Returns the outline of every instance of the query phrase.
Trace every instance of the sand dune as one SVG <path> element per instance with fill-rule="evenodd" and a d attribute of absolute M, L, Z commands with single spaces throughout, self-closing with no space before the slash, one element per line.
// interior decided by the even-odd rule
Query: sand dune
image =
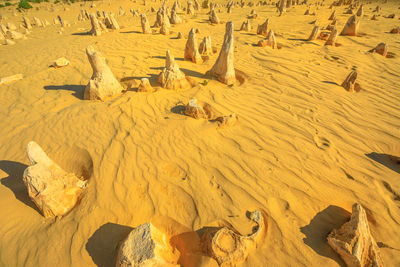
<path fill-rule="evenodd" d="M 149 221 L 166 233 L 178 250 L 196 251 L 198 241 L 194 233 L 205 226 L 230 225 L 242 234 L 251 233 L 251 226 L 245 212 L 260 209 L 266 216 L 269 230 L 240 266 L 346 266 L 325 240 L 328 233 L 348 221 L 353 203 L 358 202 L 366 209 L 372 234 L 379 246 L 386 266 L 400 266 L 400 166 L 389 159 L 391 155 L 400 156 L 400 41 L 398 34 L 389 34 L 390 30 L 400 25 L 398 1 L 365 1 L 359 36 L 338 36 L 339 46 L 324 46 L 325 40 L 306 41 L 315 25 L 309 23 L 317 19 L 317 26 L 326 27 L 330 22 L 329 0 L 323 7 L 310 6 L 315 15 L 303 15 L 308 7 L 304 5 L 291 7 L 281 16 L 274 5 L 235 7 L 228 14 L 225 7 L 215 8 L 221 24 L 208 24 L 208 9 L 200 9 L 194 16 L 178 13 L 185 23 L 170 26 L 170 35 L 142 34 L 140 19 L 127 12 L 132 8 L 146 14 L 150 24 L 154 23 L 159 2 L 106 1 L 95 1 L 96 8 L 73 3 L 66 12 L 61 4 L 54 5 L 54 12 L 47 10 L 51 3 L 35 4 L 24 16 L 51 21 L 59 15 L 71 25 L 60 33 L 61 25 L 32 28 L 26 39 L 16 40 L 16 45 L 0 45 L 0 78 L 21 73 L 24 79 L 0 86 L 0 266 L 115 266 L 119 241 L 123 240 L 132 228 Z M 50 157 L 65 170 L 87 176 L 88 182 L 79 205 L 61 219 L 45 219 L 29 198 L 21 177 L 29 164 L 25 153 L 27 144 L 32 140 L 39 144 Z M 212 46 L 219 52 L 223 42 L 225 23 L 234 22 L 234 66 L 245 80 L 230 87 L 206 75 L 219 55 L 215 53 L 204 63 L 197 64 L 183 60 L 186 40 L 192 27 L 201 31 L 195 35 L 199 44 L 205 36 L 211 36 Z M 113 74 L 127 91 L 105 102 L 83 100 L 84 90 L 93 73 L 85 51 L 90 44 L 104 55 Z M 232 127 L 217 130 L 217 123 L 203 119 L 197 120 L 183 114 L 185 106 L 191 98 L 208 103 L 220 114 L 238 113 L 239 121 Z M 181 71 L 198 83 L 190 89 L 177 91 L 162 89 L 156 78 L 164 67 L 167 49 L 174 55 Z M 77 21 L 82 7 L 91 12 L 106 10 L 114 13 L 121 28 L 93 36 L 86 34 L 91 28 L 90 20 Z M 281 49 L 256 46 L 265 36 L 256 35 L 257 26 L 267 19 Z M 357 70 L 361 92 L 348 92 L 340 85 L 353 68 Z M 22 25 L 22 13 L 13 16 L 14 7 L 0 8 L 4 21 Z M 337 7 L 336 15 L 339 32 L 350 16 L 346 7 Z M 386 58 L 376 53 L 367 52 L 385 41 L 394 57 Z M 253 8 L 257 14 L 250 32 L 238 31 Z M 147 78 L 156 91 L 152 93 L 135 92 L 142 78 Z M 70 65 L 60 68 L 50 67 L 60 56 L 69 59 Z M 378 3 L 382 9 L 377 21 L 370 19 Z M 127 14 L 118 16 L 121 5 Z M 179 31 L 185 38 L 175 39 Z M 395 19 L 383 17 L 395 13 Z"/>

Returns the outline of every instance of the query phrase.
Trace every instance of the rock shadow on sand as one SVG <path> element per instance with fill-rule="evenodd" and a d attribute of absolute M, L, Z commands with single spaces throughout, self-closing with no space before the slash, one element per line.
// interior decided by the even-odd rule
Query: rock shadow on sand
<path fill-rule="evenodd" d="M 128 226 L 121 225 L 113 223 L 106 223 L 96 230 L 92 236 L 91 236 L 86 244 L 86 249 L 93 260 L 94 263 L 99 267 L 114 267 L 117 258 L 118 248 L 121 241 L 126 238 L 133 228 Z"/>
<path fill-rule="evenodd" d="M 382 153 L 381 153 L 371 152 L 373 153 L 365 154 L 365 155 L 371 159 L 383 165 L 400 174 L 400 161 L 396 160 L 396 159 L 394 156 Z"/>
<path fill-rule="evenodd" d="M 311 220 L 309 224 L 300 228 L 300 231 L 306 236 L 303 240 L 303 242 L 314 250 L 318 255 L 325 257 L 330 258 L 336 261 L 340 266 L 344 267 L 346 266 L 344 262 L 334 251 L 327 243 L 327 237 L 330 232 L 334 229 L 338 229 L 346 222 L 350 219 L 351 214 L 347 211 L 337 206 L 331 205 L 320 212 Z"/>
<path fill-rule="evenodd" d="M 62 90 L 73 91 L 72 95 L 78 98 L 79 99 L 83 100 L 84 97 L 85 85 L 51 85 L 47 86 L 44 86 L 44 89 L 47 90 Z"/>
<path fill-rule="evenodd" d="M 5 160 L 0 160 L 0 169 L 9 175 L 9 176 L 0 180 L 1 184 L 9 188 L 14 194 L 17 199 L 33 209 L 40 213 L 40 212 L 36 206 L 33 202 L 29 197 L 28 192 L 24 183 L 23 182 L 23 175 L 24 171 L 28 166 L 24 164 L 17 162 Z"/>

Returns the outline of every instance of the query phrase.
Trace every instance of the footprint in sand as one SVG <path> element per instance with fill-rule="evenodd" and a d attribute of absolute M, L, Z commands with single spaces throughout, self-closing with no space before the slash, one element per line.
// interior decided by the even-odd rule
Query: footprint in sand
<path fill-rule="evenodd" d="M 331 145 L 329 140 L 323 137 L 317 136 L 315 136 L 314 139 L 314 141 L 317 147 L 323 150 L 326 150 L 330 148 L 330 144 Z"/>

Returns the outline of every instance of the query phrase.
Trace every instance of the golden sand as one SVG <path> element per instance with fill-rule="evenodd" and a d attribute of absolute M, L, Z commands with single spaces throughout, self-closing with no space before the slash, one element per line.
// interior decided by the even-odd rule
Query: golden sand
<path fill-rule="evenodd" d="M 251 233 L 251 226 L 244 213 L 260 208 L 266 215 L 269 230 L 241 266 L 336 266 L 345 264 L 326 242 L 327 233 L 348 221 L 353 203 L 358 202 L 366 208 L 372 234 L 380 247 L 385 266 L 400 266 L 400 166 L 389 159 L 388 155 L 400 156 L 400 40 L 398 34 L 389 34 L 390 30 L 400 25 L 399 1 L 373 1 L 365 6 L 358 37 L 339 36 L 337 41 L 341 46 L 324 46 L 325 40 L 305 41 L 315 25 L 309 23 L 316 19 L 318 26 L 327 27 L 332 10 L 327 3 L 322 7 L 310 6 L 317 16 L 305 15 L 306 6 L 295 6 L 279 17 L 274 5 L 234 8 L 228 14 L 224 6 L 218 15 L 222 22 L 234 21 L 235 68 L 244 73 L 244 83 L 228 86 L 203 75 L 214 65 L 218 52 L 202 65 L 183 60 L 186 39 L 191 28 L 199 28 L 198 43 L 210 34 L 213 48 L 221 49 L 226 24 L 209 25 L 207 9 L 202 9 L 194 16 L 178 14 L 187 22 L 170 27 L 170 35 L 141 34 L 140 17 L 132 17 L 129 8 L 140 9 L 153 25 L 156 13 L 148 10 L 160 8 L 160 2 L 147 1 L 147 6 L 139 2 L 106 0 L 92 8 L 75 3 L 66 11 L 59 3 L 53 12 L 46 10 L 50 3 L 36 4 L 25 16 L 46 19 L 52 24 L 43 28 L 33 27 L 25 40 L 15 40 L 16 44 L 0 46 L 0 77 L 23 73 L 23 79 L 0 86 L 0 266 L 115 266 L 118 242 L 124 239 L 132 228 L 149 221 L 167 233 L 177 247 L 197 246 L 193 231 L 218 224 L 230 224 L 242 234 Z M 61 219 L 45 219 L 30 200 L 22 180 L 23 171 L 27 167 L 26 146 L 30 140 L 37 142 L 56 163 L 66 170 L 90 177 L 82 199 L 72 211 Z M 83 100 L 83 91 L 93 73 L 84 50 L 93 44 L 105 57 L 113 73 L 128 91 L 106 102 Z M 200 84 L 188 90 L 174 91 L 160 88 L 156 78 L 164 67 L 167 48 L 173 54 L 181 70 Z M 217 130 L 217 124 L 203 119 L 197 120 L 183 114 L 184 107 L 192 97 L 207 103 L 222 114 L 238 113 L 239 121 L 232 127 Z M 77 21 L 82 7 L 90 11 L 113 11 L 122 29 L 96 37 L 84 34 L 91 29 L 90 20 Z M 256 34 L 256 27 L 270 17 L 269 28 L 273 30 L 281 49 L 256 46 L 264 37 Z M 361 92 L 351 94 L 340 85 L 353 68 L 357 69 Z M 392 58 L 366 53 L 382 42 L 388 43 L 390 52 L 399 55 Z M 135 92 L 141 78 L 147 78 L 157 91 L 153 93 Z M 12 8 L 0 8 L 8 23 L 22 24 L 22 15 L 13 16 Z M 349 17 L 345 7 L 339 7 L 336 14 L 339 33 Z M 250 32 L 238 31 L 252 9 L 259 15 L 251 21 L 253 28 Z M 71 25 L 60 32 L 61 26 L 52 23 L 58 14 Z M 61 68 L 49 67 L 61 56 L 70 61 L 69 65 Z M 377 21 L 370 19 L 377 4 L 383 8 Z M 122 5 L 127 15 L 117 16 Z M 397 14 L 394 19 L 383 18 L 393 13 Z M 185 38 L 175 39 L 179 31 Z"/>

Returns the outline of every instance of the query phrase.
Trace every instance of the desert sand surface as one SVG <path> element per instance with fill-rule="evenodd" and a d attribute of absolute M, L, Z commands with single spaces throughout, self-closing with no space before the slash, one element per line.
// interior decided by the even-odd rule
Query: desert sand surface
<path fill-rule="evenodd" d="M 220 24 L 209 24 L 209 9 L 202 8 L 190 16 L 183 11 L 178 12 L 184 23 L 170 26 L 170 35 L 160 34 L 157 27 L 152 34 L 143 34 L 139 17 L 131 14 L 130 9 L 146 15 L 152 27 L 160 1 L 138 1 L 106 0 L 74 4 L 32 3 L 33 9 L 17 13 L 15 6 L 0 8 L 3 24 L 14 23 L 21 34 L 22 16 L 47 20 L 50 25 L 31 28 L 25 38 L 16 40 L 14 45 L 0 45 L 0 78 L 22 73 L 23 78 L 0 86 L 0 266 L 115 266 L 119 243 L 136 227 L 149 221 L 165 233 L 182 266 L 214 266 L 201 252 L 197 232 L 204 227 L 226 225 L 244 235 L 250 234 L 254 225 L 246 216 L 246 211 L 261 210 L 266 223 L 262 237 L 238 266 L 347 266 L 325 239 L 331 231 L 349 220 L 353 203 L 360 203 L 366 210 L 371 233 L 378 245 L 385 266 L 400 266 L 400 166 L 389 157 L 400 155 L 400 35 L 388 33 L 400 24 L 400 1 L 362 1 L 364 8 L 358 36 L 337 36 L 338 46 L 324 46 L 325 40 L 306 41 L 314 26 L 327 27 L 331 12 L 335 9 L 339 33 L 351 15 L 345 13 L 348 6 L 328 8 L 333 1 L 327 0 L 321 6 L 310 0 L 308 5 L 294 5 L 280 16 L 274 4 L 235 6 L 227 14 L 226 1 L 214 0 Z M 29 141 L 35 141 L 62 169 L 85 176 L 87 184 L 77 205 L 65 217 L 45 218 L 29 197 L 22 179 L 24 171 L 29 165 L 26 151 Z M 93 73 L 85 50 L 90 45 L 100 51 L 116 78 L 127 91 L 106 101 L 84 99 L 84 91 Z M 229 86 L 205 74 L 215 63 L 224 40 L 225 24 L 228 20 L 234 24 L 234 65 L 242 80 Z M 233 127 L 219 128 L 216 122 L 184 116 L 184 107 L 192 97 L 208 103 L 221 115 L 238 114 L 238 121 Z M 171 52 L 183 73 L 197 84 L 186 90 L 162 89 L 156 78 L 165 66 L 167 49 Z M 199 29 L 196 35 L 198 45 L 205 36 L 210 36 L 215 53 L 207 60 L 196 64 L 184 59 L 185 43 L 191 28 Z M 82 8 L 92 13 L 99 11 L 113 12 L 121 28 L 93 36 L 87 33 L 91 28 L 90 19 L 77 20 Z M 265 37 L 256 34 L 257 27 L 270 18 L 269 28 L 273 29 L 279 49 L 256 46 Z M 354 68 L 358 74 L 359 92 L 350 92 L 339 85 Z M 391 57 L 367 52 L 383 42 L 387 44 Z M 136 92 L 142 78 L 148 78 L 156 92 Z M 247 32 L 238 30 L 254 8 L 258 17 L 250 19 L 253 29 Z M 52 68 L 53 61 L 62 57 L 69 59 L 69 66 Z M 52 22 L 58 16 L 68 23 L 64 28 Z M 371 20 L 377 5 L 382 7 L 377 20 Z M 121 5 L 127 14 L 119 15 Z M 171 9 L 173 0 L 165 3 Z M 188 260 L 185 254 L 197 256 Z M 308 8 L 312 15 L 304 15 Z M 181 32 L 183 39 L 175 38 Z"/>

